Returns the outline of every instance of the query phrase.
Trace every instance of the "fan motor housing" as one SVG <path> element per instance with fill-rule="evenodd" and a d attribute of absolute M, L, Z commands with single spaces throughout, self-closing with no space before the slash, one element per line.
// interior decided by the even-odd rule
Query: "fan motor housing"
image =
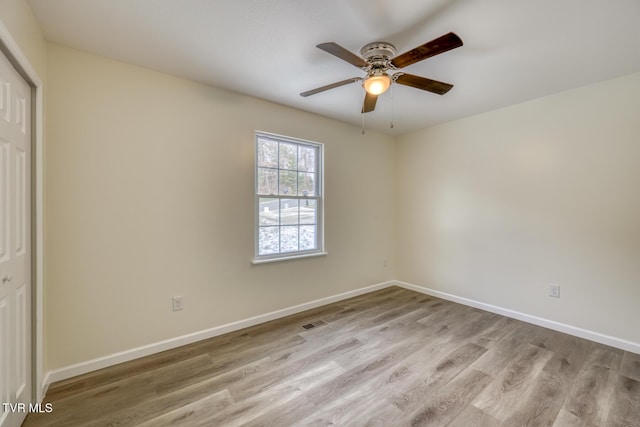
<path fill-rule="evenodd" d="M 366 60 L 370 62 L 378 60 L 388 60 L 396 56 L 396 50 L 395 46 L 390 43 L 386 42 L 374 42 L 364 46 L 360 51 L 360 55 Z"/>

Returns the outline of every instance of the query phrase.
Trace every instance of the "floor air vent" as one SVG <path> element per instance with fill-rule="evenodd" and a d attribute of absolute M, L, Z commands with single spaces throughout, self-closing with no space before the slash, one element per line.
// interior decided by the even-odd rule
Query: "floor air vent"
<path fill-rule="evenodd" d="M 317 321 L 316 322 L 303 325 L 301 326 L 305 329 L 310 329 L 314 328 L 318 326 L 321 326 L 327 324 L 323 321 L 321 320 Z"/>

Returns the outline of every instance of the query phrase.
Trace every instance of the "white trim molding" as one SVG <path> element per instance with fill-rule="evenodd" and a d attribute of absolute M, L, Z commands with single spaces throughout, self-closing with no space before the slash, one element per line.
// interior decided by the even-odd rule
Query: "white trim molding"
<path fill-rule="evenodd" d="M 288 256 L 284 256 L 275 258 L 253 258 L 251 262 L 255 265 L 274 262 L 307 258 L 321 256 L 325 256 L 329 254 L 326 252 L 313 252 L 313 253 Z"/>
<path fill-rule="evenodd" d="M 32 225 L 35 235 L 33 240 L 32 255 L 33 272 L 32 277 L 32 328 L 34 339 L 34 360 L 32 368 L 34 385 L 32 398 L 37 402 L 41 402 L 46 388 L 43 373 L 43 317 L 44 257 L 43 234 L 43 149 L 44 145 L 43 138 L 44 133 L 43 124 L 44 116 L 43 95 L 44 89 L 42 81 L 3 22 L 0 19 L 0 49 L 32 89 L 33 108 L 32 121 L 32 180 L 33 184 Z"/>
<path fill-rule="evenodd" d="M 392 280 L 365 287 L 282 309 L 197 332 L 143 346 L 61 368 L 47 373 L 43 387 L 45 391 L 51 383 L 59 381 L 132 360 L 206 339 L 298 313 L 321 306 L 393 286 L 397 286 L 413 291 L 469 306 L 558 331 L 628 351 L 640 354 L 640 344 L 531 315 L 435 290 L 396 280 Z"/>
<path fill-rule="evenodd" d="M 224 334 L 298 313 L 321 306 L 389 287 L 394 285 L 395 281 L 388 281 L 308 302 L 219 326 L 193 333 L 143 346 L 68 366 L 63 368 L 51 371 L 47 374 L 45 387 L 52 383 L 139 358 Z"/>
<path fill-rule="evenodd" d="M 638 343 L 607 335 L 566 324 L 501 307 L 435 290 L 400 281 L 396 281 L 397 286 L 414 291 L 446 300 L 458 303 L 505 316 L 582 338 L 638 354 L 640 354 L 640 343 Z"/>

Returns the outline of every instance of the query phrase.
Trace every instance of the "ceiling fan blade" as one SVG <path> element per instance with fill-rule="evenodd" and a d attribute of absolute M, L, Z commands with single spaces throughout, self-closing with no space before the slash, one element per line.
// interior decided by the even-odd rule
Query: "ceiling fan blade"
<path fill-rule="evenodd" d="M 365 68 L 369 66 L 369 63 L 359 56 L 355 54 L 334 42 L 320 43 L 316 47 L 341 59 L 357 67 L 361 68 Z"/>
<path fill-rule="evenodd" d="M 412 64 L 447 51 L 464 45 L 462 41 L 455 33 L 451 32 L 440 37 L 428 42 L 409 51 L 395 57 L 390 63 L 397 68 L 402 68 Z"/>
<path fill-rule="evenodd" d="M 404 85 L 442 95 L 448 92 L 453 86 L 453 85 L 419 76 L 402 73 L 397 73 L 394 77 L 395 82 Z"/>
<path fill-rule="evenodd" d="M 354 77 L 352 78 L 320 87 L 304 92 L 300 93 L 301 97 L 306 97 L 312 95 L 328 90 L 345 85 L 362 80 L 362 78 L 358 77 Z"/>
<path fill-rule="evenodd" d="M 362 113 L 367 113 L 373 111 L 375 108 L 378 97 L 378 95 L 373 95 L 367 92 L 366 93 L 362 109 Z"/>

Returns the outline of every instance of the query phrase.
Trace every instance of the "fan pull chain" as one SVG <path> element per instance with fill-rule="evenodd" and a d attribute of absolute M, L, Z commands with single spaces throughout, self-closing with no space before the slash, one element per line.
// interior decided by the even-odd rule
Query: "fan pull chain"
<path fill-rule="evenodd" d="M 391 117 L 390 128 L 393 129 L 394 127 L 394 105 L 393 90 L 393 86 L 392 84 L 390 88 L 391 106 Z"/>
<path fill-rule="evenodd" d="M 362 125 L 362 135 L 365 135 L 365 118 L 364 107 L 364 103 L 361 111 Z M 365 92 L 365 97 L 366 95 L 366 90 Z"/>

